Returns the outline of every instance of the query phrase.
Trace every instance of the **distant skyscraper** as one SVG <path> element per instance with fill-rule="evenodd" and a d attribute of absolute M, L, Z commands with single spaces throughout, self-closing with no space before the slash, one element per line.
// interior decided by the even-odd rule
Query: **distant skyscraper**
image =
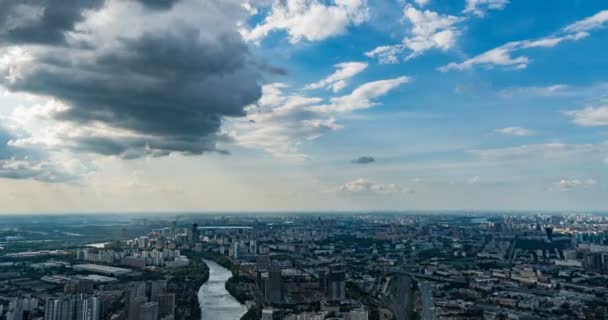
<path fill-rule="evenodd" d="M 100 300 L 96 295 L 91 297 L 78 299 L 76 305 L 76 320 L 99 320 L 100 316 Z"/>
<path fill-rule="evenodd" d="M 258 281 L 260 289 L 264 296 L 265 302 L 269 302 L 270 301 L 270 297 L 268 289 L 269 283 L 269 279 L 268 272 L 258 272 Z"/>
<path fill-rule="evenodd" d="M 258 255 L 257 254 L 257 244 L 256 240 L 250 240 L 249 250 L 250 254 Z"/>
<path fill-rule="evenodd" d="M 342 266 L 332 266 L 328 268 L 325 274 L 325 287 L 326 299 L 331 300 L 339 301 L 345 299 L 345 272 Z"/>
<path fill-rule="evenodd" d="M 199 235 L 198 224 L 194 223 L 192 225 L 191 233 L 190 231 L 191 237 L 191 242 L 194 242 L 192 243 L 199 241 Z"/>
<path fill-rule="evenodd" d="M 606 261 L 608 257 L 605 253 L 597 252 L 593 252 L 589 253 L 585 253 L 583 261 L 583 266 L 586 271 L 592 272 L 603 273 L 606 269 Z"/>
<path fill-rule="evenodd" d="M 64 298 L 62 299 L 50 299 L 46 301 L 45 308 L 45 320 L 73 320 L 75 316 L 75 300 L 68 298 Z"/>
<path fill-rule="evenodd" d="M 140 319 L 141 306 L 148 302 L 145 296 L 143 297 L 137 297 L 133 299 L 130 299 L 129 303 L 128 314 L 128 319 L 131 320 L 140 320 L 141 318 Z"/>
<path fill-rule="evenodd" d="M 267 286 L 268 294 L 268 299 L 270 303 L 278 304 L 282 303 L 283 299 L 283 283 L 282 274 L 280 266 L 275 264 L 271 264 L 270 269 L 268 275 L 268 288 Z"/>
<path fill-rule="evenodd" d="M 145 282 L 134 282 L 129 284 L 129 289 L 128 287 L 129 293 L 131 298 L 144 297 L 146 296 L 146 286 Z"/>
<path fill-rule="evenodd" d="M 6 320 L 23 320 L 24 318 L 24 311 L 22 310 L 11 310 L 13 311 L 8 311 L 6 315 Z"/>
<path fill-rule="evenodd" d="M 158 302 L 158 301 L 160 294 L 162 294 L 166 292 L 167 285 L 167 281 L 165 280 L 159 280 L 151 282 L 150 291 L 150 301 L 154 302 Z"/>
<path fill-rule="evenodd" d="M 175 293 L 161 293 L 158 298 L 159 310 L 159 316 L 162 317 L 169 315 L 174 316 L 175 304 Z"/>
<path fill-rule="evenodd" d="M 158 303 L 154 302 L 148 302 L 141 305 L 139 311 L 139 319 L 137 320 L 158 320 L 158 316 L 159 308 Z"/>
<path fill-rule="evenodd" d="M 45 320 L 99 320 L 101 307 L 99 298 L 97 296 L 77 295 L 72 295 L 57 299 L 47 299 L 45 307 Z"/>
<path fill-rule="evenodd" d="M 233 257 L 236 259 L 238 259 L 240 254 L 240 243 L 237 241 L 233 243 L 233 248 L 232 253 L 233 251 Z"/>

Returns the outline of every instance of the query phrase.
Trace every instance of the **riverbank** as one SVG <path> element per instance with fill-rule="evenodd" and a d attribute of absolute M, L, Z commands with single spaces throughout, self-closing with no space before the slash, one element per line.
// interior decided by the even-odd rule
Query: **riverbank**
<path fill-rule="evenodd" d="M 171 272 L 172 278 L 169 284 L 172 289 L 174 289 L 176 294 L 175 319 L 201 320 L 201 310 L 198 298 L 198 292 L 201 286 L 209 280 L 210 272 L 209 267 L 200 259 L 191 259 L 191 264 L 186 267 L 178 268 Z"/>

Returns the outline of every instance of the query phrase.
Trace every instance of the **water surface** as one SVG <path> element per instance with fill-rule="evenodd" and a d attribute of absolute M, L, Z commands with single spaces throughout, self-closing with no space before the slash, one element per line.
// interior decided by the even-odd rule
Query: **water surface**
<path fill-rule="evenodd" d="M 200 287 L 198 294 L 199 303 L 201 308 L 201 320 L 239 320 L 243 314 L 245 314 L 247 310 L 245 306 L 241 304 L 233 297 L 229 293 L 225 288 L 225 283 L 232 275 L 229 270 L 212 261 L 204 260 L 210 270 L 209 280 Z"/>

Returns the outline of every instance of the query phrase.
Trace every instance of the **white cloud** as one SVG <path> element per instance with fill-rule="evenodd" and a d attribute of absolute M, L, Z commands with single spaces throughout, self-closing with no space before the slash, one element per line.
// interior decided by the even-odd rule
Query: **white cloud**
<path fill-rule="evenodd" d="M 406 58 L 406 60 L 417 56 L 428 50 L 433 49 L 447 50 L 454 46 L 456 38 L 459 34 L 458 30 L 454 28 L 454 25 L 463 19 L 454 16 L 446 15 L 441 15 L 435 12 L 427 10 L 423 11 L 418 10 L 412 7 L 407 7 L 404 12 L 404 18 L 412 24 L 412 36 L 404 39 L 403 44 L 406 48 L 412 51 Z"/>
<path fill-rule="evenodd" d="M 439 68 L 440 71 L 444 72 L 452 70 L 458 70 L 460 71 L 470 69 L 476 66 L 481 66 L 490 69 L 496 66 L 501 66 L 511 70 L 524 69 L 528 66 L 531 61 L 528 57 L 522 55 L 518 56 L 514 55 L 519 51 L 532 48 L 551 48 L 565 41 L 577 41 L 588 36 L 588 33 L 580 32 L 581 33 L 571 34 L 560 36 L 551 36 L 535 40 L 527 40 L 510 42 L 501 46 L 487 51 L 479 55 L 459 63 L 453 62 Z"/>
<path fill-rule="evenodd" d="M 430 1 L 431 0 L 414 0 L 416 4 L 422 7 L 427 5 Z"/>
<path fill-rule="evenodd" d="M 302 160 L 308 157 L 300 152 L 300 146 L 304 141 L 313 140 L 328 132 L 341 129 L 343 126 L 338 123 L 339 118 L 356 110 L 370 108 L 379 104 L 373 100 L 410 80 L 407 76 L 393 79 L 381 80 L 367 83 L 360 86 L 347 95 L 331 98 L 328 102 L 324 99 L 317 97 L 309 97 L 297 93 L 287 94 L 283 91 L 288 88 L 283 84 L 271 84 L 263 86 L 263 95 L 258 104 L 247 108 L 247 119 L 237 119 L 227 124 L 225 128 L 226 133 L 238 144 L 242 146 L 264 150 L 277 157 L 295 160 Z"/>
<path fill-rule="evenodd" d="M 523 56 L 517 57 L 512 57 L 511 55 L 512 49 L 509 49 L 509 44 L 501 47 L 495 48 L 485 52 L 473 58 L 467 60 L 461 63 L 456 63 L 452 62 L 445 66 L 439 68 L 440 71 L 444 72 L 452 70 L 463 70 L 470 69 L 476 65 L 483 65 L 490 68 L 496 65 L 503 66 L 510 66 L 516 69 L 526 68 L 529 62 L 528 58 Z"/>
<path fill-rule="evenodd" d="M 403 17 L 411 26 L 410 35 L 404 38 L 401 44 L 384 46 L 380 46 L 370 51 L 366 52 L 366 56 L 372 58 L 376 58 L 382 63 L 396 63 L 400 60 L 399 57 L 406 52 L 405 60 L 409 60 L 418 56 L 431 49 L 439 49 L 443 51 L 451 49 L 456 44 L 456 38 L 460 35 L 460 31 L 456 28 L 456 24 L 464 20 L 459 17 L 448 15 L 444 15 L 428 10 L 419 10 L 409 4 L 404 8 Z"/>
<path fill-rule="evenodd" d="M 479 184 L 481 182 L 481 178 L 478 176 L 475 176 L 468 178 L 467 181 L 468 184 Z"/>
<path fill-rule="evenodd" d="M 588 107 L 580 110 L 568 111 L 564 113 L 573 118 L 573 122 L 581 126 L 591 127 L 592 126 L 608 126 L 608 106 L 601 106 L 599 107 Z"/>
<path fill-rule="evenodd" d="M 382 184 L 367 180 L 363 178 L 360 178 L 355 180 L 351 181 L 339 186 L 338 190 L 341 192 L 353 194 L 377 194 L 386 195 L 402 193 L 411 193 L 411 190 L 406 189 L 398 185 L 394 184 Z"/>
<path fill-rule="evenodd" d="M 466 0 L 466 6 L 462 13 L 469 13 L 473 14 L 477 16 L 485 16 L 485 11 L 490 10 L 503 10 L 510 1 L 511 0 Z"/>
<path fill-rule="evenodd" d="M 504 98 L 520 98 L 541 97 L 575 97 L 581 100 L 599 101 L 599 103 L 602 103 L 602 97 L 604 97 L 608 89 L 608 82 L 597 82 L 589 85 L 579 86 L 558 83 L 545 85 L 531 86 L 516 86 L 508 87 L 499 91 L 499 95 Z"/>
<path fill-rule="evenodd" d="M 513 147 L 488 149 L 470 150 L 471 153 L 483 159 L 490 160 L 510 160 L 531 157 L 558 158 L 572 156 L 580 156 L 581 154 L 599 151 L 602 147 L 590 144 L 567 144 L 555 142 L 557 143 L 537 144 L 525 145 Z"/>
<path fill-rule="evenodd" d="M 0 75 L 4 75 L 5 79 L 10 83 L 12 83 L 19 79 L 22 75 L 22 71 L 33 59 L 32 55 L 27 50 L 22 47 L 16 46 L 5 48 L 0 48 Z"/>
<path fill-rule="evenodd" d="M 544 97 L 558 96 L 569 95 L 573 94 L 573 90 L 570 86 L 563 84 L 554 84 L 546 86 L 540 86 L 518 87 L 512 87 L 502 90 L 501 90 L 500 94 L 505 97 L 511 97 L 521 95 L 543 96 Z"/>
<path fill-rule="evenodd" d="M 385 94 L 403 84 L 408 83 L 411 79 L 405 76 L 396 78 L 376 81 L 363 84 L 354 90 L 351 94 L 339 97 L 332 98 L 330 104 L 320 106 L 319 111 L 326 113 L 334 113 L 349 112 L 362 109 L 367 109 L 376 105 L 378 105 L 371 100 Z"/>
<path fill-rule="evenodd" d="M 353 77 L 363 71 L 368 67 L 368 63 L 356 62 L 346 62 L 334 65 L 337 69 L 335 72 L 326 78 L 314 83 L 307 86 L 306 89 L 319 89 L 323 88 L 330 89 L 334 92 L 338 92 L 347 86 L 347 80 Z"/>
<path fill-rule="evenodd" d="M 561 191 L 568 191 L 579 188 L 587 188 L 595 185 L 598 183 L 593 179 L 588 179 L 584 180 L 576 179 L 561 179 L 561 180 L 554 183 L 553 182 L 553 187 L 558 190 Z"/>
<path fill-rule="evenodd" d="M 478 66 L 484 67 L 490 69 L 499 66 L 514 70 L 527 68 L 531 59 L 524 55 L 517 55 L 517 53 L 523 50 L 537 48 L 551 48 L 568 41 L 577 41 L 585 38 L 589 36 L 589 31 L 595 30 L 604 27 L 608 17 L 608 9 L 585 19 L 581 20 L 563 28 L 557 33 L 552 35 L 534 40 L 513 41 L 492 49 L 459 63 L 453 62 L 439 68 L 438 69 L 443 72 L 454 70 L 466 70 Z"/>
<path fill-rule="evenodd" d="M 370 58 L 376 58 L 380 63 L 385 64 L 394 64 L 399 63 L 400 59 L 400 55 L 402 54 L 405 49 L 403 45 L 386 45 L 382 46 L 379 46 L 372 50 L 365 53 L 366 56 Z"/>
<path fill-rule="evenodd" d="M 287 32 L 291 43 L 297 43 L 303 40 L 312 41 L 318 41 L 345 33 L 348 27 L 359 25 L 369 19 L 369 11 L 365 0 L 334 0 L 330 1 L 308 0 L 276 0 L 271 7 L 269 15 L 258 25 L 251 29 L 242 31 L 243 36 L 250 41 L 259 42 L 274 31 L 283 30 Z"/>
<path fill-rule="evenodd" d="M 563 31 L 570 32 L 584 32 L 599 29 L 605 27 L 608 21 L 608 10 L 604 10 L 599 12 L 594 15 L 582 20 L 576 22 L 572 24 L 565 27 Z"/>
<path fill-rule="evenodd" d="M 532 130 L 520 127 L 504 127 L 506 128 L 501 128 L 494 130 L 495 132 L 503 135 L 512 136 L 519 136 L 517 137 L 529 136 L 534 135 L 536 132 Z"/>

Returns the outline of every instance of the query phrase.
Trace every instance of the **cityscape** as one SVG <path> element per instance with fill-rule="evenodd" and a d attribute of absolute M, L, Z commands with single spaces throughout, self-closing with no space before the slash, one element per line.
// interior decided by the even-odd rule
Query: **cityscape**
<path fill-rule="evenodd" d="M 608 320 L 608 0 L 0 0 L 0 320 Z"/>
<path fill-rule="evenodd" d="M 604 319 L 608 311 L 608 216 L 594 214 L 530 213 L 467 213 L 463 212 L 389 213 L 369 213 L 188 215 L 178 216 L 43 216 L 2 218 L 0 262 L 0 311 L 4 320 L 38 319 L 71 320 L 126 319 L 133 320 L 208 319 L 316 320 L 323 319 L 367 320 L 454 319 Z M 52 233 L 68 234 L 69 241 L 49 238 Z M 100 229 L 98 234 L 73 232 Z M 115 237 L 107 236 L 110 230 L 119 231 Z"/>

